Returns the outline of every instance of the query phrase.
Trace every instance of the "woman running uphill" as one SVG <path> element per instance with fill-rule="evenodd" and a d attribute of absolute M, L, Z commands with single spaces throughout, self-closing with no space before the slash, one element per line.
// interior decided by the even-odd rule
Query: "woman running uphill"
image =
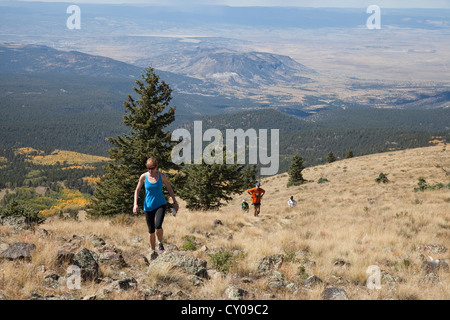
<path fill-rule="evenodd" d="M 261 188 L 260 187 L 260 183 L 258 182 L 256 182 L 256 187 L 251 189 L 248 189 L 247 191 L 252 197 L 252 204 L 254 207 L 254 216 L 257 217 L 259 216 L 261 203 L 261 199 L 264 194 L 265 194 L 265 190 Z"/>
<path fill-rule="evenodd" d="M 146 163 L 148 171 L 140 176 L 139 181 L 134 194 L 134 205 L 133 212 L 136 216 L 139 213 L 139 209 L 137 201 L 140 190 L 144 185 L 145 187 L 144 211 L 149 233 L 149 239 L 152 251 L 151 259 L 155 259 L 158 255 L 155 250 L 156 246 L 155 231 L 159 242 L 158 248 L 161 253 L 164 251 L 163 240 L 163 233 L 162 224 L 164 219 L 166 208 L 166 201 L 163 192 L 163 182 L 166 187 L 173 201 L 173 206 L 176 212 L 179 208 L 173 190 L 166 176 L 162 173 L 158 171 L 158 164 L 156 158 L 149 158 Z"/>

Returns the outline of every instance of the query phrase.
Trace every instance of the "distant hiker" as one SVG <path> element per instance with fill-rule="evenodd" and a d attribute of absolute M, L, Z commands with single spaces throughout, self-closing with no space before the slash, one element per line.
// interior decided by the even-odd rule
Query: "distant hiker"
<path fill-rule="evenodd" d="M 178 211 L 179 207 L 172 188 L 165 174 L 158 171 L 158 161 L 154 158 L 149 158 L 146 163 L 148 171 L 140 176 L 134 195 L 134 205 L 133 212 L 136 216 L 139 212 L 139 208 L 137 202 L 140 190 L 145 185 L 144 211 L 149 233 L 149 239 L 152 251 L 151 259 L 155 259 L 158 255 L 155 250 L 156 246 L 155 231 L 159 242 L 158 248 L 160 253 L 164 252 L 163 239 L 163 231 L 162 226 L 166 209 L 166 201 L 163 192 L 163 182 L 166 187 L 173 201 L 173 206 L 176 211 Z"/>
<path fill-rule="evenodd" d="M 264 194 L 265 194 L 265 190 L 261 188 L 260 187 L 260 183 L 258 182 L 256 182 L 256 187 L 251 189 L 248 189 L 247 191 L 252 197 L 252 204 L 254 207 L 254 215 L 255 217 L 259 216 L 261 203 L 261 199 Z"/>
<path fill-rule="evenodd" d="M 294 200 L 293 197 L 292 195 L 288 201 L 288 204 L 290 208 L 292 208 L 297 205 L 297 201 Z"/>
<path fill-rule="evenodd" d="M 249 205 L 246 201 L 245 198 L 242 202 L 242 211 L 247 212 L 249 211 Z"/>

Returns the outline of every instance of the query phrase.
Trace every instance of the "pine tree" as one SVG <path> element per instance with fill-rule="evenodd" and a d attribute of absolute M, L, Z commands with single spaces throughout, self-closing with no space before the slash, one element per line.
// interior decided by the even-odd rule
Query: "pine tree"
<path fill-rule="evenodd" d="M 247 166 L 236 164 L 206 164 L 203 160 L 202 164 L 188 164 L 183 168 L 182 173 L 184 178 L 183 187 L 179 190 L 179 194 L 182 199 L 186 201 L 186 207 L 190 210 L 215 210 L 224 205 L 223 200 L 227 202 L 233 200 L 232 195 L 242 192 L 256 183 L 256 166 Z"/>
<path fill-rule="evenodd" d="M 335 162 L 336 160 L 336 158 L 334 154 L 332 153 L 334 152 L 329 152 L 327 156 L 327 162 L 330 163 Z"/>
<path fill-rule="evenodd" d="M 171 162 L 171 151 L 175 143 L 171 139 L 171 133 L 163 130 L 175 120 L 175 108 L 169 106 L 172 90 L 153 70 L 150 66 L 145 71 L 140 80 L 136 80 L 133 90 L 140 96 L 136 101 L 130 94 L 124 104 L 126 111 L 123 122 L 130 128 L 130 132 L 121 136 L 106 139 L 115 146 L 108 151 L 111 161 L 104 168 L 105 173 L 96 188 L 92 205 L 92 215 L 112 215 L 124 213 L 132 213 L 135 189 L 140 175 L 145 171 L 146 160 L 150 157 L 155 157 L 158 161 L 159 168 L 167 172 L 172 169 L 177 169 L 176 165 Z M 142 207 L 144 187 L 142 188 L 139 202 Z"/>
<path fill-rule="evenodd" d="M 352 150 L 348 150 L 345 157 L 346 159 L 353 158 L 353 151 Z"/>
<path fill-rule="evenodd" d="M 304 169 L 303 162 L 303 158 L 298 154 L 297 154 L 293 157 L 291 165 L 288 171 L 289 177 L 288 184 L 287 182 L 287 187 L 294 185 L 295 186 L 303 184 L 305 181 L 302 174 L 302 170 Z"/>

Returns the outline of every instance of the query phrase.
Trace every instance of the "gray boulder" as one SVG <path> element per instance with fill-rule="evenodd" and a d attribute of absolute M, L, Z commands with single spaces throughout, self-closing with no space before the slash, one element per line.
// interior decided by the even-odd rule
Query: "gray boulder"
<path fill-rule="evenodd" d="M 99 254 L 99 257 L 98 262 L 104 264 L 109 265 L 114 269 L 120 269 L 128 266 L 124 259 L 122 255 L 115 252 L 109 251 L 106 252 L 102 253 Z"/>
<path fill-rule="evenodd" d="M 263 276 L 271 274 L 274 270 L 276 270 L 280 268 L 283 262 L 283 256 L 280 254 L 276 254 L 278 255 L 266 256 L 260 261 L 257 271 L 257 272 L 259 276 Z"/>
<path fill-rule="evenodd" d="M 34 244 L 25 243 L 21 242 L 16 242 L 18 243 L 14 243 L 7 249 L 0 254 L 0 258 L 8 259 L 9 260 L 23 260 L 31 262 L 32 254 L 36 247 Z"/>
<path fill-rule="evenodd" d="M 239 287 L 231 285 L 226 288 L 225 293 L 227 295 L 228 299 L 235 300 L 242 300 L 248 292 L 245 290 Z"/>
<path fill-rule="evenodd" d="M 97 279 L 99 275 L 99 266 L 96 260 L 95 260 L 92 252 L 86 248 L 84 248 L 74 255 L 73 264 L 77 266 L 81 269 L 81 276 L 84 281 L 88 280 L 93 281 Z"/>
<path fill-rule="evenodd" d="M 167 264 L 175 268 L 180 268 L 186 272 L 206 279 L 208 278 L 207 270 L 206 268 L 207 262 L 203 260 L 191 257 L 180 253 L 174 252 L 170 252 L 159 255 L 159 257 L 151 262 L 149 268 L 149 273 L 153 267 L 160 264 Z"/>
<path fill-rule="evenodd" d="M 325 289 L 321 294 L 322 299 L 327 300 L 348 300 L 348 297 L 346 291 L 343 289 L 334 287 L 330 287 L 330 288 Z"/>
<path fill-rule="evenodd" d="M 303 280 L 302 285 L 306 287 L 307 288 L 311 289 L 317 286 L 318 285 L 322 284 L 323 282 L 320 278 L 314 275 L 310 276 L 307 279 Z"/>
<path fill-rule="evenodd" d="M 268 289 L 281 289 L 285 287 L 286 285 L 284 281 L 283 276 L 280 272 L 277 271 L 273 271 L 272 276 L 269 277 L 269 282 L 267 288 Z"/>
<path fill-rule="evenodd" d="M 104 294 L 109 294 L 113 292 L 125 291 L 137 289 L 138 284 L 136 279 L 132 277 L 128 276 L 127 276 L 122 279 L 111 282 L 103 291 Z"/>
<path fill-rule="evenodd" d="M 30 226 L 29 222 L 28 224 L 28 219 L 25 217 L 6 216 L 4 217 L 0 217 L 0 225 L 2 225 L 10 227 L 14 230 L 17 231 L 28 229 Z"/>

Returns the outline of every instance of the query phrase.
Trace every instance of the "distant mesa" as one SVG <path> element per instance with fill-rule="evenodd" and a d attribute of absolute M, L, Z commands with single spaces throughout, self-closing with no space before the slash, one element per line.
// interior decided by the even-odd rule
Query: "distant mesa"
<path fill-rule="evenodd" d="M 161 56 L 154 59 L 156 67 L 159 69 L 189 76 L 209 81 L 240 85 L 274 84 L 282 82 L 290 82 L 303 83 L 311 81 L 307 76 L 316 72 L 287 56 L 263 52 L 240 52 L 227 49 L 215 48 L 198 48 L 194 50 L 187 50 L 175 55 L 167 56 Z"/>

